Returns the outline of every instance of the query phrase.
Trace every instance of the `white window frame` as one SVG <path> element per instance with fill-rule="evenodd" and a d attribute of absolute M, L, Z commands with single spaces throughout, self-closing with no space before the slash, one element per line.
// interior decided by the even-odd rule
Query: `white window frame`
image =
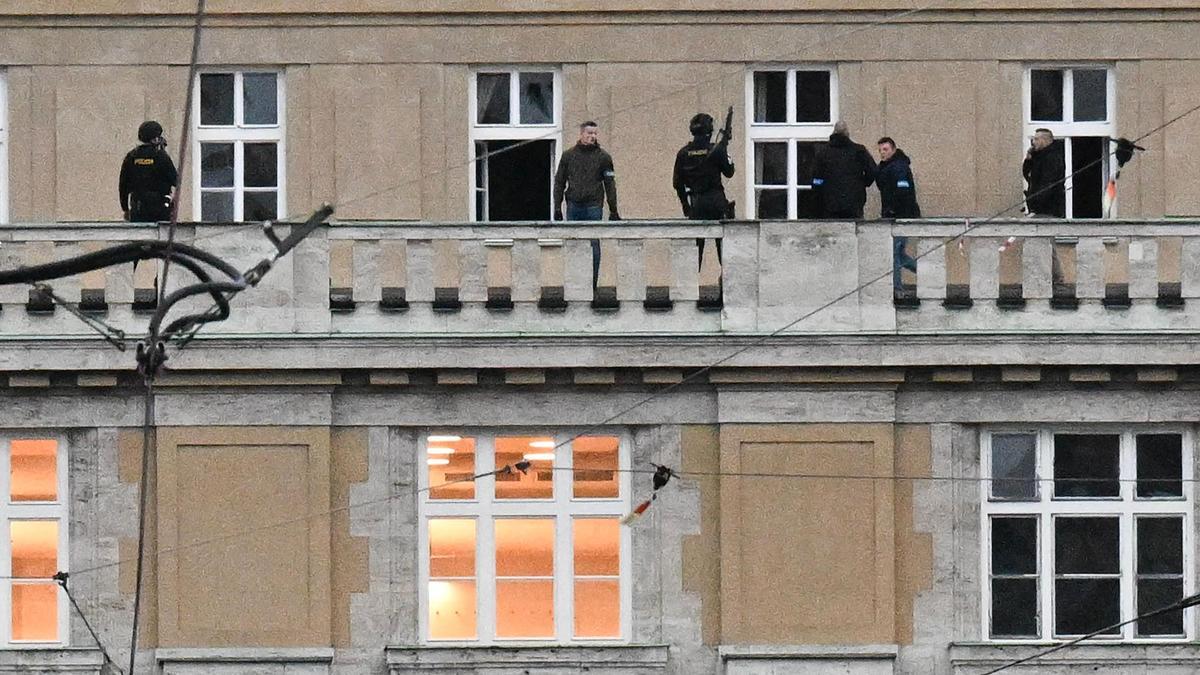
<path fill-rule="evenodd" d="M 468 178 L 469 186 L 467 208 L 470 222 L 477 222 L 477 205 L 482 193 L 486 193 L 487 188 L 478 184 L 476 166 L 477 158 L 476 143 L 480 141 L 505 140 L 551 140 L 554 146 L 550 167 L 551 197 L 552 201 L 554 172 L 563 152 L 563 81 L 561 68 L 556 66 L 505 66 L 479 66 L 471 70 L 469 82 L 469 101 Z M 547 124 L 519 124 L 520 100 L 519 76 L 523 73 L 551 73 L 553 77 L 553 120 Z M 478 119 L 478 77 L 482 74 L 509 74 L 510 96 L 509 100 L 510 120 L 509 124 L 479 124 Z M 553 213 L 553 203 L 549 212 Z"/>
<path fill-rule="evenodd" d="M 8 167 L 8 121 L 7 76 L 5 69 L 0 69 L 0 224 L 7 224 L 9 220 Z"/>
<path fill-rule="evenodd" d="M 422 644 L 444 646 L 467 645 L 511 645 L 515 644 L 564 645 L 624 644 L 631 640 L 632 606 L 632 539 L 629 527 L 620 526 L 620 636 L 616 638 L 582 638 L 574 636 L 573 594 L 574 590 L 573 519 L 590 517 L 620 518 L 628 512 L 630 500 L 630 439 L 626 433 L 591 430 L 585 435 L 618 437 L 619 498 L 577 498 L 573 496 L 573 453 L 569 442 L 575 434 L 559 430 L 479 431 L 450 429 L 431 431 L 421 437 L 416 458 L 420 489 L 418 500 L 419 635 Z M 495 637 L 496 588 L 494 518 L 512 518 L 555 519 L 554 566 L 554 607 L 555 637 L 543 639 Z M 554 465 L 553 499 L 494 499 L 494 481 L 487 477 L 476 481 L 474 499 L 428 499 L 429 472 L 425 463 L 428 435 L 451 434 L 475 439 L 475 473 L 494 471 L 494 439 L 501 437 L 548 437 L 560 445 Z M 472 519 L 476 522 L 475 572 L 476 594 L 476 639 L 434 639 L 429 637 L 429 521 L 435 518 Z"/>
<path fill-rule="evenodd" d="M 1177 516 L 1183 518 L 1183 572 L 1185 597 L 1196 592 L 1193 517 L 1195 506 L 1193 491 L 1195 437 L 1190 429 L 1165 426 L 1097 425 L 1086 427 L 1021 427 L 988 429 L 981 434 L 980 533 L 981 636 L 984 641 L 995 643 L 1039 643 L 1068 640 L 1075 636 L 1054 636 L 1054 613 L 1054 518 L 1060 516 L 1114 516 L 1119 518 L 1120 576 L 1120 608 L 1122 621 L 1136 617 L 1136 562 L 1135 521 L 1138 516 Z M 989 521 L 992 516 L 1030 516 L 1038 518 L 1038 637 L 991 637 L 991 530 Z M 1120 438 L 1120 498 L 1053 498 L 1053 436 L 1057 433 L 1119 434 Z M 1136 499 L 1136 435 L 1178 432 L 1182 437 L 1182 497 L 1146 499 Z M 993 435 L 1030 434 L 1036 437 L 1035 461 L 1038 495 L 1037 501 L 1000 500 L 991 496 L 991 453 Z M 1092 638 L 1096 641 L 1148 644 L 1189 642 L 1196 637 L 1196 612 L 1190 608 L 1185 610 L 1183 618 L 1184 636 L 1136 637 L 1135 624 L 1125 625 L 1118 636 Z"/>
<path fill-rule="evenodd" d="M 65 435 L 52 433 L 11 431 L 0 436 L 0 501 L 4 509 L 3 525 L 5 530 L 0 539 L 0 577 L 6 578 L 0 589 L 0 649 L 26 649 L 50 646 L 65 646 L 69 644 L 70 608 L 65 592 L 57 592 L 58 641 L 13 641 L 11 634 L 11 589 L 16 580 L 12 579 L 12 559 L 10 525 L 11 521 L 49 520 L 58 522 L 58 571 L 69 571 L 69 517 L 68 464 L 69 452 Z M 54 440 L 56 444 L 57 500 L 48 502 L 13 502 L 11 498 L 11 441 L 25 439 Z"/>
<path fill-rule="evenodd" d="M 755 143 L 760 142 L 786 142 L 788 147 L 787 170 L 787 219 L 793 220 L 798 217 L 798 203 L 796 190 L 807 189 L 812 187 L 798 185 L 797 158 L 797 142 L 825 142 L 833 132 L 834 125 L 840 117 L 839 86 L 836 66 L 827 64 L 808 64 L 804 65 L 767 65 L 751 66 L 746 73 L 745 88 L 744 130 L 746 166 L 746 193 L 745 202 L 748 206 L 747 217 L 757 218 L 757 188 L 782 189 L 780 185 L 757 185 L 755 181 Z M 796 78 L 794 74 L 799 71 L 827 71 L 830 75 L 830 120 L 826 122 L 795 123 L 796 107 Z M 784 123 L 754 122 L 755 99 L 754 77 L 757 72 L 788 72 L 786 102 L 788 121 Z"/>
<path fill-rule="evenodd" d="M 1021 153 L 1022 158 L 1029 147 L 1029 140 L 1038 128 L 1047 128 L 1053 133 L 1056 140 L 1063 139 L 1064 165 L 1067 177 L 1064 183 L 1065 196 L 1065 218 L 1074 218 L 1072 195 L 1074 186 L 1073 171 L 1073 147 L 1065 139 L 1072 137 L 1117 137 L 1116 70 L 1110 63 L 1074 63 L 1068 64 L 1056 63 L 1052 64 L 1032 64 L 1026 66 L 1023 79 L 1022 114 L 1024 132 Z M 1096 121 L 1074 122 L 1074 103 L 1073 76 L 1075 70 L 1102 70 L 1107 73 L 1106 86 L 1106 120 L 1102 122 Z M 1036 70 L 1057 70 L 1063 72 L 1063 121 L 1032 120 L 1032 72 Z M 1102 167 L 1105 177 L 1110 180 L 1115 175 L 1117 168 L 1112 158 L 1116 146 L 1108 145 Z M 1115 200 L 1112 207 L 1111 217 L 1116 217 L 1118 205 Z"/>
<path fill-rule="evenodd" d="M 200 70 L 193 83 L 192 136 L 191 148 L 193 211 L 193 219 L 198 222 L 202 219 L 201 178 L 201 143 L 234 143 L 234 200 L 233 221 L 243 222 L 244 214 L 243 194 L 247 191 L 244 184 L 244 144 L 248 142 L 273 142 L 277 144 L 277 219 L 286 218 L 286 79 L 281 69 L 257 67 L 230 67 Z M 202 125 L 200 121 L 200 91 L 201 75 L 234 74 L 234 125 Z M 242 123 L 244 102 L 242 93 L 244 75 L 267 73 L 276 75 L 277 119 L 274 125 L 249 125 Z M 269 191 L 250 189 L 250 192 Z"/>

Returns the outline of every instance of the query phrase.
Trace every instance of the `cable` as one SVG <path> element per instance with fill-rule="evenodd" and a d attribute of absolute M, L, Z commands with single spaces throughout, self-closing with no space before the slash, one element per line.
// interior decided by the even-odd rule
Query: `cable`
<path fill-rule="evenodd" d="M 1194 594 L 1184 598 L 1177 602 L 1165 607 L 1138 615 L 1133 618 L 1107 626 L 1059 645 L 1044 650 L 1023 658 L 1015 660 L 981 674 L 982 675 L 992 675 L 1016 666 L 1071 647 L 1092 638 L 1144 619 L 1176 611 L 1182 611 L 1187 608 L 1200 604 L 1200 594 Z"/>
<path fill-rule="evenodd" d="M 124 672 L 117 665 L 104 645 L 74 596 L 69 588 L 68 583 L 69 574 L 67 572 L 59 571 L 51 578 L 59 584 L 95 642 L 103 657 L 104 663 L 113 666 L 117 671 L 123 675 Z"/>
<path fill-rule="evenodd" d="M 52 287 L 44 283 L 32 283 L 32 287 L 38 290 L 51 300 L 56 305 L 62 307 L 98 334 L 119 351 L 124 352 L 127 348 L 125 332 L 111 325 L 96 317 L 89 316 L 55 293 Z"/>

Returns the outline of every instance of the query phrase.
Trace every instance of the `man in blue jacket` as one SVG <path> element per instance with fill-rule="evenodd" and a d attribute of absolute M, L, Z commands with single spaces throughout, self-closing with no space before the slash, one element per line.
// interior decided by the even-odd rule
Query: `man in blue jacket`
<path fill-rule="evenodd" d="M 878 148 L 880 159 L 876 175 L 876 184 L 881 195 L 881 218 L 919 218 L 921 214 L 915 191 L 915 182 L 911 169 L 911 161 L 904 151 L 897 148 L 894 140 L 886 136 L 878 140 Z M 907 237 L 894 237 L 893 242 L 893 285 L 896 290 L 901 290 L 901 269 L 906 268 L 916 273 L 917 263 L 906 251 Z"/>

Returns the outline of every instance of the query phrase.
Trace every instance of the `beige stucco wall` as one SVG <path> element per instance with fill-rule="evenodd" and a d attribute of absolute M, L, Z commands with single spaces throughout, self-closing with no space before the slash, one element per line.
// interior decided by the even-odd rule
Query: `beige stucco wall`
<path fill-rule="evenodd" d="M 745 72 L 753 63 L 837 63 L 841 112 L 859 141 L 869 144 L 881 133 L 895 136 L 914 159 L 923 209 L 929 215 L 985 215 L 1020 200 L 1022 77 L 1027 63 L 1099 63 L 1116 65 L 1118 133 L 1132 137 L 1154 128 L 1200 99 L 1200 63 L 1190 46 L 1200 42 L 1200 15 L 1193 11 L 996 12 L 933 11 L 872 28 L 855 14 L 735 13 L 700 22 L 679 7 L 707 8 L 704 2 L 661 2 L 650 12 L 524 16 L 522 2 L 504 4 L 505 14 L 458 16 L 495 3 L 429 3 L 405 8 L 410 14 L 365 15 L 395 9 L 394 3 L 355 3 L 336 16 L 304 15 L 291 3 L 279 16 L 237 17 L 249 5 L 217 3 L 203 38 L 202 63 L 213 67 L 277 66 L 285 72 L 288 212 L 303 213 L 322 200 L 342 204 L 342 218 L 468 219 L 468 88 L 473 64 L 543 64 L 563 71 L 564 141 L 571 143 L 574 124 L 586 116 L 601 122 L 602 142 L 615 156 L 624 217 L 670 217 L 679 212 L 669 181 L 673 154 L 687 138 L 686 120 L 700 109 L 715 115 L 732 103 L 737 115 L 735 154 L 740 170 L 727 191 L 746 208 L 743 130 Z M 136 21 L 116 14 L 114 2 L 90 3 L 71 3 L 72 14 L 91 10 L 96 16 L 68 18 L 0 2 L 0 67 L 6 68 L 10 111 L 10 220 L 17 221 L 116 219 L 116 168 L 142 118 L 162 120 L 172 142 L 178 141 L 190 29 L 185 16 Z M 1200 133 L 1200 113 L 1147 140 L 1149 151 L 1126 170 L 1122 185 L 1120 215 L 1151 217 L 1200 213 L 1200 195 L 1188 188 L 1200 162 L 1190 150 Z M 1188 3 L 1128 1 L 1123 6 L 1185 7 Z M 163 13 L 183 12 L 189 3 L 168 4 Z M 448 12 L 436 21 L 422 15 L 439 7 Z M 765 0 L 740 3 L 746 9 L 773 6 Z M 1003 8 L 1012 3 L 957 3 Z M 565 0 L 545 12 L 576 7 Z M 1065 7 L 1073 3 L 1042 2 L 1037 7 Z M 192 213 L 185 195 L 183 215 Z"/>

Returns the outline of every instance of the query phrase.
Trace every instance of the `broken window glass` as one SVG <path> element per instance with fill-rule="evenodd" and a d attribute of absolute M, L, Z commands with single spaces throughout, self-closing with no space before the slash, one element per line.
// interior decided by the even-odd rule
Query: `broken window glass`
<path fill-rule="evenodd" d="M 1021 501 L 1038 500 L 1038 485 L 1036 479 L 1036 436 L 1032 434 L 997 434 L 992 437 L 991 450 L 991 494 L 994 499 Z"/>
<path fill-rule="evenodd" d="M 1115 434 L 1054 434 L 1054 494 L 1056 498 L 1089 497 L 1118 497 L 1120 493 L 1119 472 L 1119 436 Z"/>

